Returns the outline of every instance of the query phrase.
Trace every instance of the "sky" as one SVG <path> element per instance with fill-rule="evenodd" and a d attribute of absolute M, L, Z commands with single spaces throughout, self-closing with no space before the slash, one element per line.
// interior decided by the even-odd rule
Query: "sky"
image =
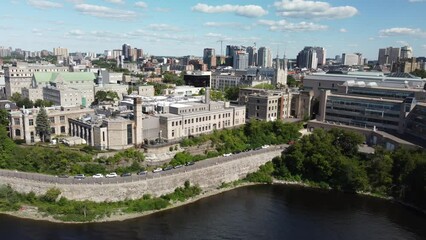
<path fill-rule="evenodd" d="M 318 46 L 326 48 L 328 58 L 345 53 L 361 52 L 368 60 L 376 60 L 379 48 L 392 47 L 412 46 L 414 56 L 426 56 L 426 27 L 425 22 L 426 0 L 323 0 L 319 1 L 297 0 L 149 0 L 142 1 L 133 0 L 0 0 L 0 46 L 18 48 L 33 51 L 45 49 L 52 51 L 53 47 L 66 47 L 72 52 L 91 52 L 102 53 L 106 50 L 121 49 L 122 44 L 126 43 L 136 48 L 143 48 L 145 53 L 156 55 L 181 56 L 188 55 L 202 56 L 204 48 L 215 48 L 218 56 L 221 52 L 221 41 L 223 41 L 223 53 L 226 45 L 261 46 L 269 47 L 274 54 L 285 55 L 289 58 L 295 58 L 298 52 L 305 46 Z"/>

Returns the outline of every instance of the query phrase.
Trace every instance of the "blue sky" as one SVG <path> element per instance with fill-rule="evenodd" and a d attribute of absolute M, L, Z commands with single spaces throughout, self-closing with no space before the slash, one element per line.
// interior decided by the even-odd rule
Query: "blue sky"
<path fill-rule="evenodd" d="M 102 52 L 107 49 L 120 49 L 123 43 L 128 43 L 133 47 L 142 48 L 145 52 L 156 55 L 194 55 L 201 56 L 203 48 L 210 47 L 215 48 L 218 55 L 221 50 L 219 40 L 223 40 L 223 45 L 253 45 L 270 47 L 274 54 L 279 50 L 281 56 L 285 51 L 288 58 L 294 58 L 304 46 L 321 46 L 327 48 L 327 58 L 344 53 L 360 52 L 369 59 L 377 59 L 378 49 L 389 46 L 401 47 L 408 44 L 413 47 L 414 56 L 426 56 L 426 27 L 425 23 L 426 0 L 330 0 L 318 1 L 296 0 L 212 0 L 208 1 L 196 0 L 53 0 L 1 0 L 0 46 L 26 49 L 32 51 L 46 49 L 50 50 L 54 47 L 65 47 L 72 51 Z"/>

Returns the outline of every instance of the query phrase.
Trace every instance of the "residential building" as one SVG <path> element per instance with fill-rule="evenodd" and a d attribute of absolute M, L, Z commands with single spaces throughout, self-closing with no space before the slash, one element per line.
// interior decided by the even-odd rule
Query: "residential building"
<path fill-rule="evenodd" d="M 413 51 L 412 47 L 408 46 L 405 46 L 401 48 L 401 58 L 402 60 L 406 59 L 410 59 L 413 58 Z"/>
<path fill-rule="evenodd" d="M 53 55 L 55 56 L 62 57 L 64 58 L 69 56 L 69 52 L 67 48 L 63 48 L 59 47 L 57 48 L 53 48 Z"/>
<path fill-rule="evenodd" d="M 358 53 L 356 53 L 352 54 L 344 53 L 342 55 L 342 64 L 347 66 L 362 65 L 362 54 Z"/>
<path fill-rule="evenodd" d="M 260 67 L 267 68 L 271 68 L 272 66 L 272 57 L 271 50 L 268 48 L 264 47 L 260 47 L 258 51 L 258 66 Z"/>
<path fill-rule="evenodd" d="M 248 68 L 248 56 L 246 52 L 244 51 L 238 51 L 234 53 L 233 60 L 233 67 L 234 69 L 243 70 Z"/>
<path fill-rule="evenodd" d="M 258 64 L 258 55 L 257 48 L 255 47 L 250 47 L 252 46 L 248 47 L 247 47 L 246 51 L 248 55 L 248 66 L 250 67 L 259 65 Z"/>

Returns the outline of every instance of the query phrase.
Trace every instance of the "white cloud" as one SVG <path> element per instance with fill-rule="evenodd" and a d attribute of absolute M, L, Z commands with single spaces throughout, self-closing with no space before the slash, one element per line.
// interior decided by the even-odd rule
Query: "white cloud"
<path fill-rule="evenodd" d="M 84 0 L 65 0 L 68 2 L 76 4 L 79 4 L 84 2 Z"/>
<path fill-rule="evenodd" d="M 344 33 L 348 32 L 347 31 L 347 29 L 343 28 L 342 28 L 338 30 L 341 32 Z"/>
<path fill-rule="evenodd" d="M 124 4 L 125 3 L 124 0 L 104 0 L 104 1 L 115 4 Z"/>
<path fill-rule="evenodd" d="M 268 26 L 269 30 L 272 31 L 294 32 L 318 31 L 320 31 L 328 29 L 328 26 L 324 25 L 322 25 L 310 22 L 306 22 L 292 23 L 285 20 L 276 21 L 270 20 L 260 20 L 257 22 L 261 25 Z"/>
<path fill-rule="evenodd" d="M 177 27 L 166 24 L 151 24 L 147 26 L 149 27 L 148 28 L 153 30 L 160 31 L 179 31 L 181 30 Z"/>
<path fill-rule="evenodd" d="M 148 7 L 147 3 L 140 1 L 138 2 L 136 2 L 135 5 L 136 6 L 140 8 L 147 8 Z"/>
<path fill-rule="evenodd" d="M 392 28 L 380 30 L 379 33 L 381 37 L 394 36 L 407 36 L 422 37 L 426 37 L 426 32 L 419 28 L 413 29 L 414 28 L 399 27 L 395 27 L 397 28 Z"/>
<path fill-rule="evenodd" d="M 399 40 L 401 41 L 397 41 L 395 42 L 403 46 L 409 46 L 410 45 L 407 41 Z"/>
<path fill-rule="evenodd" d="M 266 15 L 268 12 L 261 7 L 262 6 L 254 5 L 232 5 L 228 4 L 217 6 L 211 6 L 206 4 L 198 3 L 198 4 L 193 7 L 192 6 L 192 11 L 195 11 L 205 13 L 233 13 L 240 16 L 248 17 L 252 18 L 259 17 Z"/>
<path fill-rule="evenodd" d="M 249 30 L 253 28 L 253 26 L 251 25 L 243 24 L 235 22 L 206 22 L 203 24 L 205 27 L 218 28 L 236 28 L 242 30 Z"/>
<path fill-rule="evenodd" d="M 129 19 L 134 18 L 138 15 L 135 12 L 115 9 L 103 6 L 87 4 L 79 4 L 75 6 L 76 10 L 84 14 L 93 16 L 98 17 L 104 18 L 123 19 Z"/>
<path fill-rule="evenodd" d="M 155 11 L 160 12 L 169 12 L 172 10 L 169 8 L 155 8 Z"/>
<path fill-rule="evenodd" d="M 349 6 L 344 6 L 334 7 L 329 4 L 330 3 L 318 1 L 292 0 L 283 0 L 273 3 L 276 8 L 278 16 L 310 19 L 339 19 L 352 17 L 358 13 L 358 11 L 355 7 Z"/>
<path fill-rule="evenodd" d="M 74 29 L 76 30 L 72 30 L 67 33 L 68 35 L 77 36 L 81 36 L 86 34 L 83 32 L 83 31 L 79 29 Z"/>
<path fill-rule="evenodd" d="M 54 2 L 45 0 L 28 0 L 27 3 L 32 6 L 41 9 L 58 8 L 64 7 L 63 6 L 63 5 L 59 3 Z"/>

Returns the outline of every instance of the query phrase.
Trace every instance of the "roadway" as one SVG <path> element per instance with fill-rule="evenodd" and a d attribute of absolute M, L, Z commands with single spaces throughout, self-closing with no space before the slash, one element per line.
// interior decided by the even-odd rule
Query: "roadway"
<path fill-rule="evenodd" d="M 207 159 L 197 162 L 193 165 L 185 166 L 179 168 L 158 172 L 157 173 L 149 172 L 143 175 L 131 174 L 133 175 L 127 177 L 103 178 L 93 178 L 87 175 L 85 179 L 75 179 L 72 175 L 68 178 L 61 178 L 56 176 L 36 173 L 31 173 L 8 170 L 0 170 L 0 177 L 20 179 L 55 184 L 114 184 L 139 181 L 156 178 L 177 174 L 188 172 L 211 166 L 228 162 L 238 159 L 273 151 L 276 151 L 278 156 L 280 152 L 287 148 L 288 144 L 283 144 L 285 145 L 271 146 L 268 148 L 243 152 L 226 157 L 221 156 Z"/>

